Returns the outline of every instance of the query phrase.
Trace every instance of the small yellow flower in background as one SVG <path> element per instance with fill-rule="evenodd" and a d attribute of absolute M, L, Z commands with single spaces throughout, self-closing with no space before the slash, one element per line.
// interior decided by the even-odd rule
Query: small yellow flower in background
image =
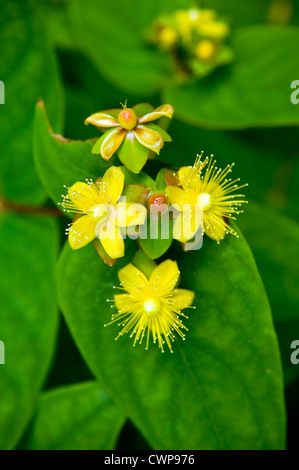
<path fill-rule="evenodd" d="M 164 116 L 171 118 L 173 114 L 173 108 L 170 104 L 165 104 L 155 109 L 147 103 L 143 103 L 127 109 L 127 104 L 123 105 L 123 109 L 112 109 L 94 113 L 85 120 L 85 125 L 92 124 L 105 133 L 93 146 L 92 153 L 101 155 L 103 159 L 109 160 L 117 150 L 120 160 L 132 171 L 138 173 L 145 163 L 148 157 L 149 151 L 153 151 L 158 155 L 165 141 L 171 141 L 170 136 L 161 128 L 152 122 Z M 140 159 L 140 168 L 130 168 L 130 160 L 138 161 Z"/>
<path fill-rule="evenodd" d="M 198 43 L 195 48 L 195 54 L 198 59 L 203 62 L 210 62 L 216 55 L 218 51 L 218 47 L 216 43 L 210 39 L 206 39 L 199 42 Z"/>
<path fill-rule="evenodd" d="M 184 70 L 186 74 L 191 72 L 198 77 L 202 77 L 212 72 L 218 66 L 226 64 L 233 60 L 233 51 L 225 42 L 230 32 L 230 28 L 226 21 L 219 19 L 218 15 L 214 10 L 193 8 L 186 10 L 177 10 L 154 21 L 151 30 L 148 34 L 148 41 L 154 44 L 161 49 L 171 52 L 171 55 L 176 64 L 175 70 L 180 71 Z"/>
<path fill-rule="evenodd" d="M 114 302 L 117 309 L 118 313 L 112 316 L 112 323 L 118 322 L 123 328 L 116 339 L 131 330 L 131 337 L 135 336 L 133 346 L 137 343 L 141 344 L 145 336 L 146 338 L 146 349 L 148 349 L 151 334 L 154 343 L 158 342 L 159 347 L 163 353 L 164 351 L 163 345 L 166 343 L 172 353 L 172 343 L 175 337 L 173 333 L 177 333 L 180 337 L 184 339 L 183 329 L 188 330 L 181 321 L 180 316 L 187 317 L 180 311 L 191 306 L 194 299 L 194 292 L 188 290 L 175 288 L 179 281 L 180 274 L 177 263 L 170 260 L 166 260 L 154 268 L 149 278 L 148 278 L 136 267 L 131 263 L 119 271 L 118 276 L 123 289 L 126 293 L 114 296 Z"/>
<path fill-rule="evenodd" d="M 134 225 L 142 225 L 145 221 L 147 214 L 146 208 L 140 204 L 119 201 L 124 187 L 124 175 L 120 168 L 113 166 L 107 170 L 102 179 L 95 181 L 77 182 L 68 189 L 68 193 L 61 204 L 64 211 L 76 213 L 74 221 L 67 230 L 70 245 L 73 250 L 83 247 L 97 237 L 99 238 L 107 254 L 113 259 L 124 256 L 124 243 L 121 231 L 121 228 Z"/>
<path fill-rule="evenodd" d="M 203 219 L 194 220 L 192 226 L 198 230 L 202 222 L 202 228 L 204 233 L 219 243 L 227 233 L 237 236 L 237 233 L 227 224 L 226 219 L 231 219 L 236 220 L 235 215 L 244 212 L 238 209 L 241 204 L 248 202 L 243 199 L 244 194 L 236 194 L 234 192 L 247 185 L 238 186 L 239 179 L 234 180 L 226 177 L 232 170 L 234 164 L 228 165 L 223 169 L 215 167 L 216 163 L 212 156 L 201 161 L 202 153 L 197 158 L 192 167 L 182 167 L 177 174 L 179 181 L 179 186 L 167 186 L 165 191 L 171 202 L 180 212 L 184 211 L 186 207 L 191 207 L 189 214 L 191 218 L 195 218 L 196 211 L 192 209 L 197 205 L 202 209 Z M 174 224 L 174 238 L 176 238 L 184 243 L 190 239 L 182 237 L 181 222 L 179 217 Z"/>

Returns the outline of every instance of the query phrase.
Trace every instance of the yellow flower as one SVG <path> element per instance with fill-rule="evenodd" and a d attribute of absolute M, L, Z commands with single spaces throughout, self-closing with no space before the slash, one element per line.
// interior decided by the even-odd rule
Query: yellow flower
<path fill-rule="evenodd" d="M 195 49 L 195 54 L 198 59 L 202 62 L 209 62 L 213 60 L 216 55 L 218 51 L 218 45 L 214 41 L 207 39 L 200 41 L 197 45 Z"/>
<path fill-rule="evenodd" d="M 126 103 L 122 109 L 113 109 L 100 112 L 91 115 L 85 121 L 85 125 L 92 124 L 104 132 L 108 128 L 110 129 L 96 142 L 91 153 L 100 154 L 105 160 L 109 160 L 124 142 L 131 151 L 131 144 L 137 141 L 142 146 L 159 154 L 160 150 L 164 144 L 163 134 L 168 136 L 158 125 L 148 124 L 164 116 L 171 118 L 174 110 L 172 106 L 168 104 L 163 105 L 154 110 L 149 104 L 140 104 L 127 109 Z M 139 116 L 139 110 L 146 109 L 151 111 Z"/>
<path fill-rule="evenodd" d="M 120 168 L 113 166 L 107 170 L 102 179 L 97 180 L 95 183 L 90 180 L 85 182 L 77 182 L 68 189 L 68 193 L 61 204 L 64 210 L 68 212 L 74 212 L 76 215 L 73 222 L 67 230 L 70 245 L 73 250 L 83 247 L 97 237 L 100 239 L 104 249 L 112 259 L 118 258 L 124 256 L 124 243 L 121 231 L 121 228 L 129 226 L 143 224 L 145 220 L 147 212 L 145 207 L 140 204 L 123 202 L 119 200 L 123 190 L 124 182 L 124 175 Z"/>
<path fill-rule="evenodd" d="M 203 232 L 211 238 L 219 242 L 226 234 L 230 233 L 237 236 L 237 233 L 228 224 L 226 219 L 231 219 L 235 220 L 235 215 L 244 212 L 237 209 L 240 205 L 247 202 L 243 200 L 244 194 L 234 194 L 234 192 L 247 185 L 238 186 L 239 179 L 233 180 L 226 177 L 232 170 L 234 164 L 228 165 L 222 170 L 216 167 L 216 161 L 211 157 L 201 161 L 202 153 L 197 158 L 192 167 L 184 167 L 179 170 L 177 174 L 179 181 L 179 186 L 167 186 L 165 191 L 171 202 L 178 210 L 182 212 L 187 209 L 186 213 L 192 220 L 192 227 L 196 227 L 189 237 L 182 236 L 181 224 L 182 224 L 180 216 L 174 223 L 174 237 L 178 239 L 184 243 L 189 240 L 194 236 L 194 232 L 202 225 Z M 202 210 L 202 219 L 196 216 L 195 206 Z"/>
<path fill-rule="evenodd" d="M 159 347 L 163 353 L 164 351 L 163 345 L 166 343 L 172 353 L 172 348 L 171 343 L 175 338 L 174 333 L 177 333 L 182 339 L 186 338 L 181 329 L 188 330 L 181 321 L 180 316 L 187 317 L 180 312 L 192 304 L 194 297 L 194 292 L 188 290 L 176 288 L 180 277 L 180 273 L 176 262 L 170 260 L 166 260 L 154 268 L 149 278 L 148 278 L 136 267 L 131 263 L 119 271 L 118 276 L 123 289 L 126 293 L 114 296 L 114 303 L 119 312 L 112 316 L 112 322 L 118 322 L 123 328 L 116 339 L 132 330 L 130 337 L 135 336 L 133 345 L 135 346 L 136 342 L 142 343 L 144 336 L 146 336 L 146 349 L 148 349 L 151 333 L 154 343 L 158 342 Z"/>

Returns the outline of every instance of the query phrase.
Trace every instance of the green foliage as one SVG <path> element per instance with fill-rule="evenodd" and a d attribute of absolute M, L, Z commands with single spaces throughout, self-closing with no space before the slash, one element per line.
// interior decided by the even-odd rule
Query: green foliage
<path fill-rule="evenodd" d="M 130 338 L 124 336 L 115 342 L 119 327 L 115 325 L 104 328 L 110 317 L 110 308 L 105 300 L 113 295 L 112 285 L 117 285 L 117 270 L 131 259 L 130 255 L 108 271 L 98 260 L 90 246 L 73 254 L 67 245 L 60 259 L 58 273 L 59 301 L 70 329 L 90 368 L 102 382 L 105 391 L 119 404 L 138 427 L 155 449 L 210 449 L 281 448 L 284 444 L 283 430 L 284 416 L 279 354 L 267 299 L 251 254 L 244 240 L 228 237 L 219 248 L 215 242 L 206 241 L 201 251 L 178 257 L 182 275 L 182 286 L 196 290 L 195 311 L 191 310 L 187 324 L 189 329 L 185 343 L 175 341 L 173 354 L 166 352 L 163 356 L 156 346 L 145 352 L 144 346 L 132 347 Z M 105 282 L 97 282 L 104 276 Z M 80 290 L 76 288 L 80 278 Z"/>
<path fill-rule="evenodd" d="M 299 39 L 299 33 L 297 28 L 279 28 L 260 26 L 252 26 L 236 30 L 232 36 L 231 43 L 235 56 L 234 63 L 224 69 L 219 70 L 215 76 L 199 81 L 195 80 L 183 86 L 177 85 L 166 89 L 163 96 L 164 100 L 173 104 L 175 108 L 177 117 L 185 121 L 202 127 L 214 129 L 240 129 L 264 126 L 293 126 L 298 125 L 298 115 L 297 108 L 290 101 L 292 77 L 296 77 L 297 72 L 298 54 L 297 44 Z M 277 65 L 284 63 L 280 73 L 273 73 Z M 264 59 L 267 52 L 267 60 Z"/>
<path fill-rule="evenodd" d="M 55 265 L 57 250 L 57 228 L 54 221 L 43 217 L 9 214 L 5 214 L 0 217 L 0 255 L 1 273 L 0 284 L 1 306 L 1 340 L 5 343 L 6 363 L 0 368 L 1 386 L 0 415 L 0 449 L 12 448 L 16 444 L 32 414 L 39 391 L 48 369 L 53 351 L 58 317 L 57 313 L 55 283 Z"/>
<path fill-rule="evenodd" d="M 289 391 L 298 396 L 299 367 L 290 362 L 291 344 L 299 335 L 298 252 L 298 147 L 297 143 L 298 107 L 290 102 L 291 82 L 298 79 L 299 8 L 292 0 L 274 1 L 202 0 L 200 8 L 214 8 L 231 29 L 225 43 L 235 58 L 228 64 L 201 63 L 197 74 L 190 66 L 188 52 L 178 48 L 168 52 L 147 41 L 154 21 L 179 9 L 198 8 L 192 0 L 166 0 L 106 2 L 76 0 L 39 2 L 28 0 L 2 0 L 0 28 L 1 55 L 0 79 L 5 84 L 5 104 L 0 106 L 0 295 L 1 299 L 0 340 L 5 346 L 5 364 L 0 364 L 0 449 L 115 449 L 122 427 L 130 446 L 172 450 L 195 449 L 282 449 L 285 445 L 285 403 L 289 422 L 289 438 L 293 435 L 292 423 L 297 415 L 296 404 L 288 400 Z M 129 201 L 148 206 L 151 195 L 164 194 L 165 186 L 179 183 L 174 173 L 179 167 L 192 165 L 200 151 L 215 155 L 218 168 L 236 162 L 232 176 L 250 184 L 244 191 L 248 204 L 237 219 L 245 237 L 228 236 L 219 244 L 205 236 L 202 249 L 185 253 L 178 241 L 161 238 L 160 227 L 157 239 L 126 240 L 124 258 L 111 259 L 99 239 L 78 251 L 72 251 L 63 232 L 70 220 L 56 209 L 63 193 L 77 181 L 98 180 L 111 165 L 120 166 L 125 176 L 123 193 Z M 122 327 L 116 322 L 106 327 L 116 310 L 111 301 L 119 284 L 118 271 L 131 262 L 149 277 L 156 265 L 167 258 L 179 262 L 181 288 L 195 291 L 194 309 L 185 309 L 186 340 L 175 337 L 172 355 L 168 349 L 162 355 L 157 344 L 134 344 L 128 333 L 115 340 Z M 97 111 L 118 107 L 126 100 L 140 116 L 167 102 L 175 107 L 174 119 L 160 119 L 145 126 L 159 132 L 166 144 L 158 155 L 136 142 L 125 141 L 109 162 L 91 152 L 101 134 L 94 126 L 83 126 L 86 117 Z M 64 319 L 58 332 L 57 294 Z M 131 236 L 135 227 L 121 229 Z M 124 426 L 125 416 L 135 425 Z M 66 96 L 66 121 L 62 128 Z M 150 226 L 150 217 L 142 231 Z"/>
<path fill-rule="evenodd" d="M 40 399 L 39 405 L 36 414 L 23 442 L 21 448 L 27 450 L 104 450 L 113 449 L 120 430 L 124 423 L 124 417 L 120 411 L 95 382 L 85 382 L 65 387 L 56 389 L 43 394 Z"/>
<path fill-rule="evenodd" d="M 36 16 L 31 1 L 5 0 L 1 4 L 0 34 L 1 52 L 0 78 L 5 83 L 6 105 L 1 107 L 0 122 L 1 134 L 0 138 L 1 156 L 0 171 L 1 175 L 0 186 L 0 193 L 11 199 L 37 204 L 41 203 L 45 197 L 45 192 L 39 180 L 32 158 L 32 134 L 34 106 L 40 95 L 46 101 L 51 119 L 56 130 L 60 129 L 62 121 L 62 112 L 63 100 L 61 87 L 59 82 L 56 61 L 53 52 L 50 48 L 41 24 Z M 10 178 L 13 170 L 15 178 Z"/>
<path fill-rule="evenodd" d="M 86 178 L 92 178 L 95 180 L 102 175 L 109 165 L 100 156 L 91 154 L 93 141 L 75 141 L 66 139 L 60 135 L 54 134 L 48 123 L 44 106 L 40 101 L 36 107 L 34 131 L 34 152 L 37 169 L 49 196 L 50 196 L 55 204 L 61 201 L 61 194 L 64 193 L 64 185 L 69 187 L 78 181 L 85 181 Z"/>
<path fill-rule="evenodd" d="M 265 206 L 251 203 L 241 221 L 241 226 L 252 249 L 270 301 L 276 329 L 281 347 L 285 379 L 288 384 L 299 378 L 299 370 L 290 362 L 290 345 L 294 338 L 294 332 L 299 330 L 299 321 L 298 304 L 299 300 L 298 285 L 298 250 L 299 228 L 298 224 Z"/>

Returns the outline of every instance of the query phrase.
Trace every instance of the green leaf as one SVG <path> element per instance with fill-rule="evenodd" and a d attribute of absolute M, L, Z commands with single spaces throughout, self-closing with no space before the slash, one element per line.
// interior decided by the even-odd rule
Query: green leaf
<path fill-rule="evenodd" d="M 129 170 L 136 174 L 140 172 L 144 166 L 147 161 L 150 152 L 149 149 L 139 143 L 135 136 L 133 132 L 129 132 L 117 152 L 117 153 L 120 160 Z"/>
<path fill-rule="evenodd" d="M 125 185 L 140 185 L 144 186 L 148 188 L 152 191 L 154 190 L 154 182 L 152 178 L 145 173 L 143 172 L 137 173 L 139 174 L 134 174 L 129 170 L 125 167 L 121 167 L 121 169 L 125 176 Z"/>
<path fill-rule="evenodd" d="M 149 278 L 152 272 L 157 265 L 156 264 L 153 260 L 146 256 L 144 252 L 142 250 L 138 250 L 135 255 L 132 262 L 135 266 L 139 269 Z"/>
<path fill-rule="evenodd" d="M 27 450 L 109 450 L 115 447 L 116 440 L 125 420 L 124 416 L 121 412 L 95 382 L 85 382 L 49 391 L 42 395 L 36 415 L 20 448 Z"/>
<path fill-rule="evenodd" d="M 141 234 L 139 239 L 138 237 L 138 242 L 140 246 L 147 256 L 153 260 L 161 257 L 170 247 L 173 239 L 172 228 L 172 222 L 169 218 L 168 213 L 160 215 L 161 217 L 157 215 L 157 219 L 153 216 L 147 218 L 147 224 L 141 227 Z"/>
<path fill-rule="evenodd" d="M 20 437 L 33 411 L 38 393 L 44 380 L 54 348 L 54 344 L 58 318 L 57 313 L 55 279 L 54 275 L 58 241 L 56 223 L 48 218 L 36 216 L 26 216 L 7 213 L 0 217 L 0 261 L 1 267 L 0 286 L 1 306 L 0 339 L 5 345 L 5 364 L 0 366 L 1 397 L 0 404 L 0 449 L 13 448 Z"/>
<path fill-rule="evenodd" d="M 177 339 L 173 345 L 174 353 L 161 354 L 156 344 L 151 346 L 148 351 L 138 344 L 133 349 L 131 339 L 126 335 L 115 341 L 119 328 L 116 324 L 103 328 L 112 315 L 106 299 L 113 299 L 113 285 L 119 285 L 116 272 L 133 258 L 128 249 L 126 256 L 109 269 L 100 264 L 91 247 L 73 253 L 66 245 L 59 262 L 58 271 L 58 282 L 60 305 L 73 336 L 92 371 L 102 380 L 106 391 L 121 407 L 155 449 L 278 449 L 284 447 L 284 432 L 285 422 L 280 358 L 267 298 L 251 253 L 244 239 L 228 236 L 219 246 L 211 240 L 204 240 L 203 249 L 183 255 L 179 250 L 179 265 L 182 278 L 181 287 L 195 290 L 195 310 L 191 310 L 184 322 L 189 329 L 185 343 Z"/>
<path fill-rule="evenodd" d="M 112 2 L 103 2 L 99 13 L 99 5 L 97 0 L 90 0 L 87 9 L 84 0 L 79 0 L 69 3 L 69 17 L 81 47 L 106 78 L 120 88 L 130 93 L 149 96 L 158 89 L 162 88 L 171 75 L 171 61 L 167 55 L 150 46 L 145 39 L 147 32 L 155 18 L 169 9 L 190 5 L 189 1 L 162 0 L 158 2 L 137 2 L 133 0 L 119 0 L 116 8 Z"/>
<path fill-rule="evenodd" d="M 168 169 L 162 168 L 158 173 L 155 182 L 155 192 L 157 193 L 164 194 L 165 192 L 166 185 L 165 176 L 164 178 L 165 171 L 168 172 L 170 171 Z"/>
<path fill-rule="evenodd" d="M 86 178 L 96 180 L 99 176 L 103 176 L 104 172 L 109 168 L 111 162 L 107 163 L 99 156 L 92 155 L 91 151 L 94 140 L 80 141 L 75 141 L 66 139 L 60 135 L 54 134 L 47 120 L 45 108 L 42 102 L 39 102 L 36 107 L 35 121 L 34 126 L 34 155 L 39 174 L 48 194 L 52 199 L 55 204 L 61 201 L 61 195 L 64 191 L 63 185 L 70 186 L 79 181 L 85 181 Z"/>
<path fill-rule="evenodd" d="M 145 186 L 141 185 L 125 185 L 124 188 L 122 195 L 123 196 L 125 197 L 127 202 L 132 202 L 140 204 L 145 204 L 147 198 L 149 193 L 149 189 Z"/>
<path fill-rule="evenodd" d="M 244 214 L 239 218 L 240 225 L 250 245 L 258 265 L 272 308 L 275 320 L 280 321 L 299 320 L 299 313 L 298 309 L 299 301 L 298 280 L 299 276 L 298 255 L 299 225 L 295 222 L 276 211 L 264 205 L 256 203 L 250 202 L 246 208 Z"/>
<path fill-rule="evenodd" d="M 32 155 L 32 133 L 34 110 L 35 104 L 39 97 L 43 97 L 48 105 L 50 115 L 56 130 L 60 129 L 62 118 L 62 105 L 63 99 L 57 69 L 56 61 L 45 36 L 43 26 L 35 14 L 32 2 L 25 0 L 21 2 L 17 0 L 2 0 L 1 5 L 0 34 L 1 52 L 0 78 L 5 84 L 6 104 L 1 106 L 0 123 L 1 132 L 0 139 L 1 156 L 0 171 L 1 176 L 0 185 L 0 192 L 10 199 L 29 203 L 40 204 L 45 198 L 45 192 L 34 166 Z"/>
<path fill-rule="evenodd" d="M 97 139 L 92 148 L 92 154 L 96 155 L 100 155 L 101 153 L 101 147 L 103 142 L 113 130 L 114 129 L 109 129 L 102 135 Z"/>
<path fill-rule="evenodd" d="M 270 301 L 281 350 L 286 384 L 289 384 L 299 377 L 299 368 L 290 362 L 290 345 L 299 330 L 299 302 L 298 281 L 299 277 L 298 256 L 299 224 L 266 206 L 250 202 L 244 214 L 240 219 L 240 223 L 253 252 L 265 286 Z"/>
<path fill-rule="evenodd" d="M 238 29 L 232 34 L 231 45 L 235 55 L 235 59 L 231 65 L 219 68 L 213 77 L 210 76 L 202 80 L 194 80 L 187 84 L 182 86 L 177 85 L 165 90 L 163 101 L 171 103 L 174 107 L 177 117 L 195 125 L 212 129 L 240 129 L 263 126 L 271 127 L 299 125 L 298 108 L 290 102 L 292 77 L 296 77 L 298 69 L 298 49 L 296 45 L 299 40 L 299 32 L 297 28 L 289 27 L 282 28 L 278 27 L 253 26 Z M 280 72 L 275 75 L 272 71 L 277 69 L 277 64 L 280 64 Z"/>

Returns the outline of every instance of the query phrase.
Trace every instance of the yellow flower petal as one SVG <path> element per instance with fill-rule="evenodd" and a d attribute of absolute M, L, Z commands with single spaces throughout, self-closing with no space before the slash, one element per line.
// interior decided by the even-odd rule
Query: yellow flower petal
<path fill-rule="evenodd" d="M 125 227 L 137 225 L 143 225 L 147 216 L 147 212 L 146 208 L 142 204 L 126 202 L 120 202 L 114 206 L 114 216 L 113 223 L 120 227 Z"/>
<path fill-rule="evenodd" d="M 102 113 L 94 113 L 86 119 L 85 118 L 84 124 L 87 125 L 91 123 L 92 124 L 98 127 L 114 127 L 118 126 L 120 127 L 118 120 L 114 117 L 108 114 Z"/>
<path fill-rule="evenodd" d="M 136 308 L 136 303 L 130 294 L 116 294 L 118 295 L 114 295 L 114 299 L 115 305 L 119 313 L 124 312 L 130 311 L 135 308 Z"/>
<path fill-rule="evenodd" d="M 142 124 L 156 120 L 163 116 L 166 116 L 170 118 L 172 117 L 174 110 L 173 106 L 169 104 L 165 104 L 154 110 L 154 111 L 143 116 L 137 121 L 141 124 Z"/>
<path fill-rule="evenodd" d="M 207 223 L 204 219 L 204 224 L 205 234 L 210 237 L 210 238 L 219 242 L 224 238 L 227 231 L 225 225 L 224 221 L 221 217 L 221 223 L 214 223 L 212 222 L 207 225 Z"/>
<path fill-rule="evenodd" d="M 168 197 L 173 205 L 177 205 L 179 207 L 175 207 L 179 210 L 183 210 L 184 209 L 184 205 L 190 205 L 192 201 L 192 194 L 187 192 L 181 188 L 180 188 L 176 186 L 167 186 L 165 192 Z"/>
<path fill-rule="evenodd" d="M 202 209 L 198 206 L 193 205 L 188 208 L 188 206 L 185 206 L 183 211 L 179 213 L 174 222 L 173 229 L 173 238 L 182 242 L 185 243 L 193 238 L 202 225 Z"/>
<path fill-rule="evenodd" d="M 108 204 L 115 205 L 120 197 L 122 193 L 124 184 L 124 175 L 120 167 L 111 166 L 105 173 L 100 184 L 100 191 L 104 202 Z"/>
<path fill-rule="evenodd" d="M 116 226 L 109 221 L 105 224 L 98 224 L 96 227 L 96 235 L 100 240 L 107 254 L 113 259 L 119 258 L 124 256 L 124 242 L 121 233 L 120 228 Z"/>
<path fill-rule="evenodd" d="M 148 288 L 149 282 L 146 276 L 136 267 L 132 263 L 123 268 L 118 272 L 118 276 L 121 283 L 126 291 L 133 295 L 135 294 L 139 294 L 145 290 L 143 289 Z"/>
<path fill-rule="evenodd" d="M 189 181 L 190 177 L 192 178 L 193 177 L 192 167 L 185 166 L 187 167 L 182 167 L 178 170 L 177 175 L 179 179 L 181 184 L 183 184 Z"/>
<path fill-rule="evenodd" d="M 70 227 L 68 235 L 69 243 L 72 249 L 75 250 L 83 247 L 96 238 L 96 231 L 95 233 L 96 224 L 89 216 L 85 215 L 76 220 Z"/>
<path fill-rule="evenodd" d="M 119 127 L 112 130 L 103 141 L 101 147 L 100 151 L 101 155 L 105 160 L 109 160 L 111 157 L 118 149 L 122 143 L 128 131 L 124 129 Z"/>
<path fill-rule="evenodd" d="M 140 143 L 140 144 L 149 149 L 152 150 L 158 154 L 159 154 L 161 148 L 163 147 L 164 143 L 162 136 L 157 132 L 144 126 L 138 125 L 133 131 L 137 139 Z"/>
<path fill-rule="evenodd" d="M 175 289 L 172 294 L 170 298 L 171 299 L 171 303 L 176 310 L 182 310 L 188 307 L 192 304 L 195 295 L 193 291 L 188 290 L 184 289 Z"/>
<path fill-rule="evenodd" d="M 77 182 L 68 189 L 68 197 L 72 202 L 77 209 L 82 212 L 87 212 L 88 209 L 102 202 L 102 198 L 98 190 L 97 191 L 97 186 L 81 182 Z"/>
<path fill-rule="evenodd" d="M 167 295 L 174 289 L 177 284 L 179 280 L 180 274 L 177 263 L 175 261 L 167 260 L 156 266 L 150 276 L 149 281 L 151 286 L 152 286 L 159 296 Z"/>

